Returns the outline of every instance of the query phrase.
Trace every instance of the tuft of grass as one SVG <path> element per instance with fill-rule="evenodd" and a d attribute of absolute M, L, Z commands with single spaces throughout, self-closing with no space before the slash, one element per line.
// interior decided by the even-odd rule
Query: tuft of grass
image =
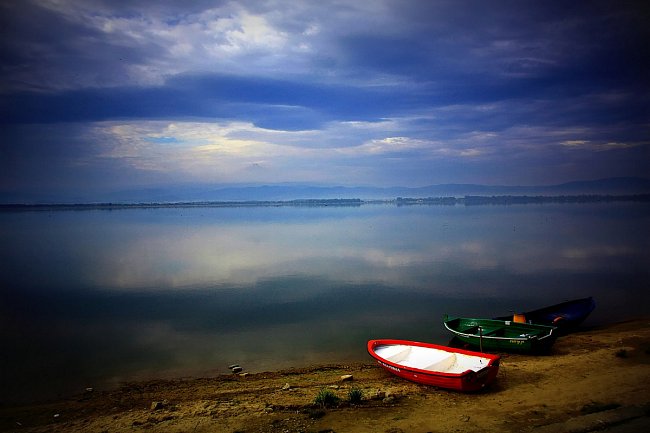
<path fill-rule="evenodd" d="M 360 388 L 356 387 L 352 387 L 349 391 L 348 394 L 348 398 L 350 403 L 353 404 L 360 404 L 363 398 L 363 392 Z"/>
<path fill-rule="evenodd" d="M 319 419 L 325 416 L 326 412 L 322 409 L 317 409 L 311 408 L 307 410 L 307 415 L 312 419 Z"/>
<path fill-rule="evenodd" d="M 330 407 L 338 405 L 339 401 L 339 397 L 332 391 L 323 387 L 318 393 L 314 399 L 314 403 L 324 408 L 326 407 Z"/>

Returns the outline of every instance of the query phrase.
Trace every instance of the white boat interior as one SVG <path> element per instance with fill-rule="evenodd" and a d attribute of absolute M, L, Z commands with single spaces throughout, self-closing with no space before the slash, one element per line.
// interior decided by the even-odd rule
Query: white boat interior
<path fill-rule="evenodd" d="M 416 368 L 423 370 L 450 373 L 462 373 L 468 370 L 478 371 L 487 366 L 490 360 L 484 357 L 461 354 L 433 348 L 396 344 L 394 345 L 383 345 L 377 346 L 374 350 L 377 355 L 384 359 L 393 363 L 407 367 Z"/>

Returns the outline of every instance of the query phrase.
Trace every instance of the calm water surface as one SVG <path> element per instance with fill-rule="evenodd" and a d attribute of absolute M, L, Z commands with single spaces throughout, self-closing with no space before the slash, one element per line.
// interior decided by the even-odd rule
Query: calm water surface
<path fill-rule="evenodd" d="M 635 203 L 494 206 L 423 206 L 365 205 L 358 207 L 286 207 L 178 208 L 65 211 L 0 212 L 0 401 L 35 400 L 84 391 L 85 387 L 107 388 L 129 380 L 159 377 L 213 375 L 228 372 L 227 366 L 237 362 L 250 372 L 326 362 L 370 361 L 364 346 L 369 338 L 400 338 L 446 343 L 450 337 L 441 324 L 442 315 L 492 316 L 534 308 L 577 297 L 594 296 L 598 305 L 585 327 L 650 314 L 650 205 Z"/>

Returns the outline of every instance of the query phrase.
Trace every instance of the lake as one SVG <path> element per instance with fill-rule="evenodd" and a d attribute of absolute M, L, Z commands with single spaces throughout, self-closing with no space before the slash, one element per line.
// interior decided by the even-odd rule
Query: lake
<path fill-rule="evenodd" d="M 650 203 L 613 203 L 494 205 L 471 206 L 368 204 L 358 206 L 174 207 L 153 209 L 0 211 L 0 345 L 0 401 L 39 400 L 83 391 L 87 387 L 106 389 L 130 380 L 191 376 L 210 376 L 229 372 L 228 365 L 237 363 L 250 372 L 331 362 L 371 361 L 364 346 L 370 338 L 401 338 L 446 344 L 451 337 L 441 323 L 443 314 L 486 317 L 535 308 L 573 298 L 594 296 L 598 305 L 584 326 L 593 326 L 650 314 Z"/>

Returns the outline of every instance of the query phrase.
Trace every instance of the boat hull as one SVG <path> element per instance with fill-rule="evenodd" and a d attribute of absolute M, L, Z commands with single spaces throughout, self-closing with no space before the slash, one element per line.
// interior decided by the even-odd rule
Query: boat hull
<path fill-rule="evenodd" d="M 494 381 L 499 370 L 500 357 L 496 355 L 478 353 L 461 349 L 425 343 L 402 340 L 370 340 L 367 345 L 368 352 L 383 369 L 401 378 L 417 383 L 462 392 L 476 392 L 486 387 Z M 474 357 L 479 357 L 488 360 L 487 364 L 478 371 L 468 370 L 458 373 L 452 373 L 441 371 L 433 371 L 406 366 L 386 359 L 376 353 L 376 348 L 387 345 L 407 345 L 417 347 L 431 348 L 442 351 Z"/>
<path fill-rule="evenodd" d="M 482 351 L 501 351 L 525 353 L 544 353 L 549 351 L 556 339 L 555 327 L 520 323 L 504 320 L 462 318 L 450 319 L 446 318 L 443 323 L 447 329 L 455 335 L 456 339 Z"/>

